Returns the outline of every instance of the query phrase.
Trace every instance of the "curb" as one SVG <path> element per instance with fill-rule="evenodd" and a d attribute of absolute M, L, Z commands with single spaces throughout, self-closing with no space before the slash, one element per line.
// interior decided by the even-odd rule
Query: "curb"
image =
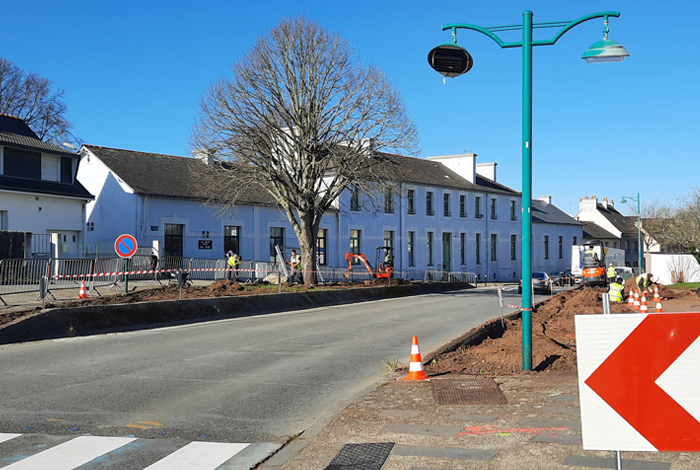
<path fill-rule="evenodd" d="M 196 323 L 200 322 L 245 317 L 335 305 L 441 292 L 473 287 L 463 283 L 441 283 L 437 284 L 419 284 L 311 291 L 303 292 L 163 301 L 46 309 L 0 328 L 0 344 L 6 344 L 147 329 Z"/>

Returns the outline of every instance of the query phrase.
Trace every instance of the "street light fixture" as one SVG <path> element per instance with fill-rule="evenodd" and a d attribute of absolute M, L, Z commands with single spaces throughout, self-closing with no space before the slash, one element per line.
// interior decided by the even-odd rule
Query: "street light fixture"
<path fill-rule="evenodd" d="M 641 231 L 641 220 L 640 199 L 640 195 L 638 192 L 636 198 L 629 196 L 622 196 L 621 201 L 623 203 L 627 203 L 627 199 L 637 202 L 637 207 L 636 211 L 638 220 L 637 224 L 638 234 L 638 264 L 641 274 L 642 270 L 642 254 Z"/>
<path fill-rule="evenodd" d="M 603 40 L 597 42 L 590 46 L 584 53 L 582 57 L 587 63 L 597 63 L 621 61 L 629 55 L 628 51 L 620 44 L 614 41 L 608 40 L 608 20 L 606 16 L 604 19 L 604 36 Z"/>
<path fill-rule="evenodd" d="M 440 45 L 431 50 L 428 56 L 428 61 L 433 68 L 445 77 L 456 77 L 470 70 L 474 62 L 466 48 L 457 44 L 456 29 L 466 29 L 479 32 L 491 38 L 503 49 L 521 47 L 523 52 L 522 93 L 522 176 L 523 183 L 522 198 L 523 213 L 522 224 L 522 272 L 523 286 L 530 286 L 532 282 L 531 266 L 532 246 L 532 229 L 531 212 L 532 190 L 532 51 L 534 46 L 544 46 L 553 45 L 567 32 L 577 25 L 595 18 L 604 18 L 604 40 L 597 43 L 587 50 L 583 58 L 590 62 L 613 61 L 623 60 L 629 53 L 617 43 L 607 40 L 608 17 L 620 17 L 620 12 L 601 12 L 588 15 L 572 21 L 534 24 L 532 11 L 526 10 L 523 14 L 523 23 L 519 25 L 500 26 L 486 28 L 470 24 L 455 23 L 442 26 L 443 31 L 452 30 L 452 42 Z M 522 293 L 522 318 L 523 338 L 522 342 L 523 370 L 532 370 L 532 298 L 531 289 L 523 288 Z M 533 40 L 533 32 L 534 28 L 561 28 L 551 40 Z M 522 30 L 522 42 L 504 42 L 495 33 L 512 30 Z"/>

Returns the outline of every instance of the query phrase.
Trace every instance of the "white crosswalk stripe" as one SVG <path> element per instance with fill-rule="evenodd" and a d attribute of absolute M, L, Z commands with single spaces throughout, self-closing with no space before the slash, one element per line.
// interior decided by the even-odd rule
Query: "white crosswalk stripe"
<path fill-rule="evenodd" d="M 149 470 L 215 470 L 226 463 L 225 468 L 230 468 L 232 459 L 236 461 L 235 468 L 251 468 L 258 459 L 261 452 L 269 455 L 281 446 L 273 443 L 228 443 L 195 441 L 187 443 L 177 439 L 140 439 L 131 437 L 67 436 L 52 436 L 37 434 L 0 433 L 0 469 L 5 470 L 73 470 L 79 467 L 84 468 L 127 468 L 137 470 L 136 466 L 128 464 L 130 458 L 139 461 L 139 455 L 151 453 L 150 460 L 138 465 L 138 469 Z M 237 455 L 250 446 L 250 451 Z"/>
<path fill-rule="evenodd" d="M 80 436 L 69 441 L 5 467 L 6 470 L 71 470 L 84 464 L 98 457 L 121 447 L 135 440 L 135 438 Z"/>
<path fill-rule="evenodd" d="M 4 433 L 0 433 L 0 443 L 12 439 L 16 437 L 21 436 L 21 434 Z"/>
<path fill-rule="evenodd" d="M 248 446 L 248 444 L 230 443 L 200 442 L 192 442 L 163 459 L 146 468 L 145 470 L 203 470 L 214 469 L 228 460 Z"/>

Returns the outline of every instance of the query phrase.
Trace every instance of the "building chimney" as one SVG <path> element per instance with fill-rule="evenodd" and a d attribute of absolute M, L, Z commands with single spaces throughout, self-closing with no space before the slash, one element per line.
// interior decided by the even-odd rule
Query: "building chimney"
<path fill-rule="evenodd" d="M 591 197 L 584 196 L 584 198 L 580 199 L 580 203 L 579 206 L 580 212 L 593 212 L 597 211 L 597 198 L 595 195 Z"/>
<path fill-rule="evenodd" d="M 476 167 L 476 160 L 477 154 L 473 153 L 466 153 L 462 154 L 428 157 L 425 159 L 441 163 L 471 183 L 475 183 Z"/>
<path fill-rule="evenodd" d="M 213 156 L 211 150 L 203 149 L 198 149 L 193 151 L 193 155 L 196 159 L 200 160 L 206 164 L 208 165 L 212 163 L 213 159 Z"/>
<path fill-rule="evenodd" d="M 496 171 L 497 163 L 492 162 L 490 163 L 481 163 L 476 165 L 476 173 L 481 176 L 490 180 L 496 182 Z"/>
<path fill-rule="evenodd" d="M 537 199 L 544 202 L 550 205 L 552 204 L 552 196 L 541 196 Z"/>

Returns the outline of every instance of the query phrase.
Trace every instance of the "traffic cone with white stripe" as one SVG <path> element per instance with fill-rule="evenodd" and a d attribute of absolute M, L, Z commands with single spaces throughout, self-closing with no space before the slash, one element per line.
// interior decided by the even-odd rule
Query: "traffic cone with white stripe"
<path fill-rule="evenodd" d="M 412 341 L 411 353 L 410 358 L 409 373 L 407 377 L 402 380 L 408 380 L 417 381 L 429 379 L 429 377 L 425 374 L 422 362 L 422 358 L 420 353 L 418 341 L 416 336 L 413 336 Z"/>
<path fill-rule="evenodd" d="M 650 312 L 648 312 L 648 307 L 647 303 L 646 294 L 644 291 L 642 294 L 640 306 L 640 313 L 646 314 Z"/>
<path fill-rule="evenodd" d="M 654 293 L 653 301 L 654 299 L 655 301 L 656 299 L 657 303 L 660 298 L 658 288 L 658 286 L 655 286 Z"/>
<path fill-rule="evenodd" d="M 639 292 L 640 291 L 636 290 L 634 292 L 634 301 L 633 308 L 636 310 L 640 310 L 640 305 Z"/>
<path fill-rule="evenodd" d="M 79 292 L 79 294 L 77 298 L 82 299 L 88 299 L 88 298 L 85 281 L 83 279 L 81 285 Z"/>
<path fill-rule="evenodd" d="M 627 306 L 630 308 L 634 308 L 634 291 L 632 290 L 630 290 L 628 295 L 628 299 Z"/>
<path fill-rule="evenodd" d="M 656 300 L 655 313 L 663 313 L 663 311 L 660 297 Z"/>

